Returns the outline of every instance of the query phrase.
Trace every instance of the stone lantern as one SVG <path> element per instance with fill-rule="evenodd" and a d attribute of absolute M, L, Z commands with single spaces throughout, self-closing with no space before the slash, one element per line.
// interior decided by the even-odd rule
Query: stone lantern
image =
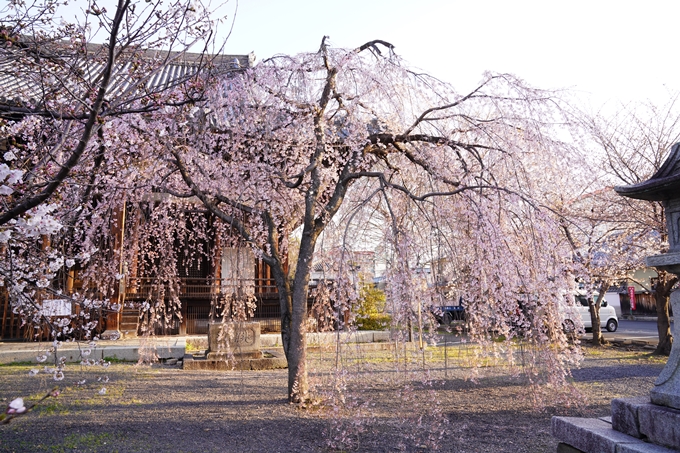
<path fill-rule="evenodd" d="M 680 342 L 674 341 L 666 366 L 657 379 L 649 397 L 616 399 L 612 401 L 612 419 L 586 419 L 567 417 L 552 417 L 552 434 L 562 442 L 557 451 L 594 453 L 605 452 L 677 452 L 680 448 Z M 633 185 L 614 188 L 619 195 L 637 199 L 662 202 L 666 217 L 669 246 L 668 253 L 647 257 L 646 265 L 680 276 L 680 143 L 673 145 L 670 155 L 657 172 L 649 180 Z M 680 291 L 674 291 L 671 295 L 671 305 L 675 316 L 680 315 Z M 679 339 L 678 323 L 673 324 L 673 337 Z"/>

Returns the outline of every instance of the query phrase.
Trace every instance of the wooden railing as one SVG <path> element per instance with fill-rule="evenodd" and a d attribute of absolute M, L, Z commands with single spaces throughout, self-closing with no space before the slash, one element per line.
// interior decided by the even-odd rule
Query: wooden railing
<path fill-rule="evenodd" d="M 191 278 L 181 278 L 169 284 L 162 282 L 155 278 L 145 278 L 130 278 L 126 287 L 125 296 L 126 300 L 137 300 L 158 297 L 162 294 L 167 298 L 173 295 L 185 299 L 209 299 L 219 294 L 229 294 L 243 292 L 262 296 L 273 295 L 277 294 L 277 288 L 273 279 L 221 279 L 205 278 L 201 279 Z"/>

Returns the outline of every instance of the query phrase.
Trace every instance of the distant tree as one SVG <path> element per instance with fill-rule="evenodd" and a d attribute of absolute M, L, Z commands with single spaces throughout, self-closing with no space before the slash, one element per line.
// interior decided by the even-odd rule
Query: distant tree
<path fill-rule="evenodd" d="M 656 235 L 650 234 L 647 229 L 640 229 L 638 224 L 629 220 L 636 215 L 628 202 L 622 199 L 608 186 L 581 195 L 563 204 L 557 208 L 562 220 L 562 227 L 572 249 L 575 263 L 576 276 L 584 286 L 589 305 L 592 329 L 592 343 L 597 346 L 605 343 L 600 327 L 600 307 L 610 286 L 626 277 L 631 271 L 644 265 L 644 258 L 652 250 L 659 247 L 660 238 Z"/>
<path fill-rule="evenodd" d="M 623 106 L 618 114 L 612 117 L 593 115 L 585 123 L 591 132 L 592 136 L 600 151 L 605 163 L 604 168 L 605 176 L 610 183 L 617 186 L 632 185 L 649 179 L 660 167 L 667 157 L 672 145 L 680 140 L 680 114 L 678 110 L 679 94 L 671 95 L 669 102 L 661 107 L 650 102 Z M 636 231 L 635 236 L 655 239 L 655 246 L 648 248 L 648 255 L 663 253 L 668 250 L 668 242 L 664 211 L 662 204 L 658 202 L 642 201 L 622 198 L 618 203 L 626 205 L 627 216 L 618 219 Z M 654 288 L 655 294 L 659 341 L 655 354 L 669 355 L 673 339 L 670 329 L 669 312 L 670 294 L 677 282 L 677 277 L 664 271 L 657 270 L 658 280 Z"/>

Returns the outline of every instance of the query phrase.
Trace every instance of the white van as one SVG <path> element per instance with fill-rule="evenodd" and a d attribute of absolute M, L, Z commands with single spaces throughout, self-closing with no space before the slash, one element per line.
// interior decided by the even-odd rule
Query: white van
<path fill-rule="evenodd" d="M 592 325 L 588 303 L 588 301 L 585 295 L 575 294 L 575 307 L 570 307 L 565 311 L 563 324 L 565 331 L 572 332 L 576 329 L 575 317 L 579 316 L 584 329 L 591 329 Z M 618 327 L 618 320 L 615 309 L 611 306 L 610 307 L 605 299 L 601 303 L 599 312 L 600 316 L 601 328 L 605 328 L 610 332 L 615 332 Z M 592 298 L 597 299 L 598 294 L 594 294 Z"/>

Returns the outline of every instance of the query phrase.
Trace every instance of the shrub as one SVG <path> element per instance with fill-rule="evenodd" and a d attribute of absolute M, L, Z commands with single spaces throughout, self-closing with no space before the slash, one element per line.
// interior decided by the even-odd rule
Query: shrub
<path fill-rule="evenodd" d="M 360 289 L 360 295 L 357 309 L 356 324 L 359 330 L 383 330 L 390 326 L 391 316 L 384 313 L 386 300 L 385 293 L 372 285 L 364 282 Z"/>
<path fill-rule="evenodd" d="M 356 323 L 358 330 L 384 330 L 390 326 L 391 320 L 391 316 L 387 314 L 373 314 L 365 316 L 356 316 Z"/>

